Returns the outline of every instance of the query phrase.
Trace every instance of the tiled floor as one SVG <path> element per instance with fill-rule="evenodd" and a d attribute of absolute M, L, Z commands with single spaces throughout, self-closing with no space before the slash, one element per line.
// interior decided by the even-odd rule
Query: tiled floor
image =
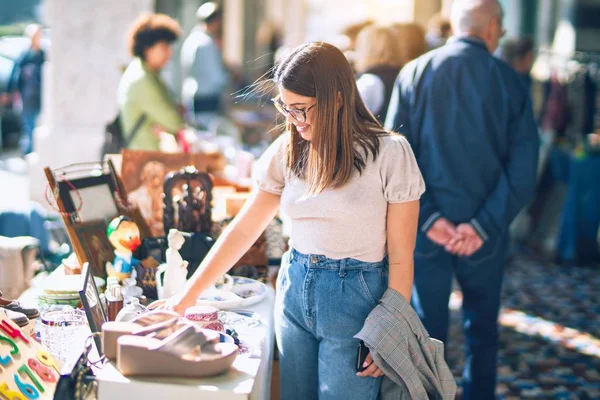
<path fill-rule="evenodd" d="M 600 269 L 565 267 L 542 263 L 526 259 L 518 259 L 507 267 L 503 293 L 503 310 L 501 314 L 501 348 L 499 356 L 498 399 L 600 399 Z M 463 362 L 463 338 L 460 310 L 452 312 L 452 324 L 448 347 L 449 363 L 460 385 Z M 451 302 L 455 307 L 460 305 L 460 293 L 455 293 Z"/>

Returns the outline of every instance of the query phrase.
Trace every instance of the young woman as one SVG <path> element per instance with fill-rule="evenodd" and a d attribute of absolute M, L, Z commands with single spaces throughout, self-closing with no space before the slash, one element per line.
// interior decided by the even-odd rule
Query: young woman
<path fill-rule="evenodd" d="M 385 131 L 360 100 L 352 69 L 340 50 L 326 43 L 308 43 L 297 48 L 277 65 L 273 80 L 278 85 L 279 95 L 274 101 L 278 110 L 286 116 L 286 132 L 275 141 L 258 162 L 255 171 L 256 189 L 239 215 L 219 239 L 183 292 L 170 299 L 167 305 L 182 313 L 196 302 L 197 297 L 232 266 L 248 250 L 280 208 L 292 219 L 291 250 L 284 256 L 276 287 L 275 326 L 280 357 L 281 399 L 376 399 L 379 390 L 382 372 L 373 362 L 363 373 L 356 373 L 357 340 L 352 337 L 362 328 L 366 318 L 389 286 L 410 299 L 413 279 L 413 250 L 415 245 L 420 196 L 424 190 L 424 183 L 408 142 L 401 136 Z"/>

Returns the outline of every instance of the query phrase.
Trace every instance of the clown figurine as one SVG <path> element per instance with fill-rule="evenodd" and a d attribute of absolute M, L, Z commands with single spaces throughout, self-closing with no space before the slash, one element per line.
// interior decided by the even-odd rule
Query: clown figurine
<path fill-rule="evenodd" d="M 133 252 L 141 245 L 140 232 L 138 227 L 129 217 L 121 216 L 112 220 L 108 226 L 107 231 L 107 236 L 114 249 L 115 258 L 112 265 L 108 262 L 106 267 L 108 276 L 112 276 L 116 277 L 121 281 L 130 277 L 135 268 L 140 264 L 140 260 L 133 257 Z"/>

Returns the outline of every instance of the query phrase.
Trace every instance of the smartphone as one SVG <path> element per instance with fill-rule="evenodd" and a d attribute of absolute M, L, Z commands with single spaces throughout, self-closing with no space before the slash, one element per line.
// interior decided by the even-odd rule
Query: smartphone
<path fill-rule="evenodd" d="M 369 352 L 369 350 L 362 340 L 358 343 L 357 356 L 356 370 L 357 372 L 361 372 L 365 370 L 367 367 L 362 366 Z"/>

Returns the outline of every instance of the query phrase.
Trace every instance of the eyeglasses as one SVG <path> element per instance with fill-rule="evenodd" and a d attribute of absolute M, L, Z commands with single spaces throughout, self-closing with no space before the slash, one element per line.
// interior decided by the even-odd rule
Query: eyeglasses
<path fill-rule="evenodd" d="M 296 120 L 301 123 L 306 122 L 306 118 L 307 114 L 312 108 L 316 106 L 316 103 L 305 109 L 288 108 L 281 100 L 279 95 L 275 98 L 271 99 L 275 107 L 281 114 L 285 116 L 290 115 Z"/>

